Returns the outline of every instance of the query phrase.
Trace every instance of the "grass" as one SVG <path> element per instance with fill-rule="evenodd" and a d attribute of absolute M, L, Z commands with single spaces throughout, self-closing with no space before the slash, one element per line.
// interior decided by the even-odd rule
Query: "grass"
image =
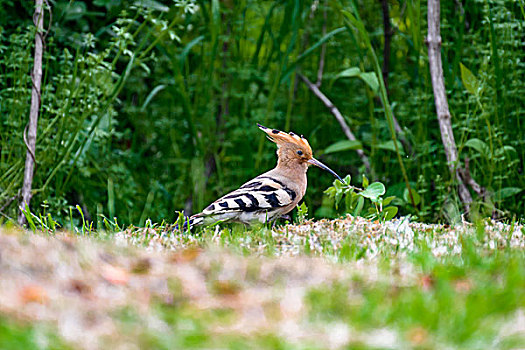
<path fill-rule="evenodd" d="M 509 225 L 488 220 L 473 224 L 464 223 L 454 227 L 413 223 L 406 218 L 384 223 L 348 217 L 334 220 L 307 221 L 302 224 L 248 229 L 241 226 L 207 228 L 192 235 L 170 232 L 168 227 L 147 224 L 145 228 L 132 227 L 118 232 L 92 232 L 84 235 L 65 232 L 31 233 L 5 228 L 0 230 L 0 306 L 0 348 L 98 348 L 121 347 L 194 349 L 198 348 L 257 349 L 443 349 L 516 349 L 525 347 L 525 228 L 517 222 Z"/>
<path fill-rule="evenodd" d="M 33 326 L 30 324 L 22 324 L 19 322 L 0 316 L 0 349 L 36 349 L 40 348 L 61 349 L 70 349 L 53 331 L 44 326 Z"/>

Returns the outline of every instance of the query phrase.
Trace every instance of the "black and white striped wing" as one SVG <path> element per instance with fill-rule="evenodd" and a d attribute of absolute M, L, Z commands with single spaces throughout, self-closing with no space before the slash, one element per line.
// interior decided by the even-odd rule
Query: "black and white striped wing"
<path fill-rule="evenodd" d="M 212 215 L 240 212 L 244 213 L 265 211 L 269 212 L 291 205 L 297 196 L 296 192 L 285 186 L 285 184 L 278 180 L 267 176 L 260 176 L 246 183 L 236 190 L 222 197 L 207 207 L 201 214 Z"/>

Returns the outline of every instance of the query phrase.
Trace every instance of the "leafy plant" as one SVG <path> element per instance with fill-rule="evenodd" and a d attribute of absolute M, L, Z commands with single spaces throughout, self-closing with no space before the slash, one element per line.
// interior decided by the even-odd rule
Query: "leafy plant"
<path fill-rule="evenodd" d="M 275 151 L 255 126 L 256 122 L 305 135 L 317 155 L 338 172 L 358 177 L 364 165 L 354 152 L 359 149 L 369 158 L 373 179 L 389 188 L 382 197 L 395 196 L 400 215 L 415 215 L 422 221 L 447 221 L 449 207 L 458 201 L 453 178 L 449 173 L 436 118 L 424 40 L 426 35 L 425 2 L 388 2 L 390 20 L 394 29 L 390 42 L 390 53 L 385 57 L 385 37 L 381 2 L 340 2 L 262 1 L 76 1 L 58 0 L 51 3 L 53 14 L 44 57 L 44 80 L 36 155 L 35 190 L 30 212 L 44 219 L 49 212 L 64 228 L 69 226 L 69 208 L 81 207 L 86 221 L 111 226 L 118 217 L 118 226 L 177 220 L 176 210 L 195 213 L 220 196 L 275 165 Z M 487 191 L 485 196 L 475 195 L 474 207 L 482 208 L 481 214 L 505 217 L 523 216 L 525 202 L 520 197 L 525 186 L 523 171 L 525 152 L 523 95 L 525 25 L 521 3 L 475 0 L 466 2 L 442 2 L 442 57 L 454 132 L 461 163 L 469 159 L 470 175 Z M 0 0 L 0 223 L 4 223 L 14 217 L 25 155 L 23 136 L 29 106 L 34 28 L 31 17 L 34 3 Z M 315 176 L 311 169 L 306 200 L 310 216 L 325 217 L 335 216 L 330 199 L 321 194 L 333 182 L 326 174 Z M 310 78 L 340 111 L 358 141 L 348 141 L 329 109 L 300 82 L 297 73 Z M 74 222 L 81 232 L 82 222 L 75 210 Z M 394 116 L 400 127 L 392 134 Z M 383 70 L 386 57 L 390 68 Z M 406 197 L 407 184 L 413 189 Z M 373 203 L 365 197 L 365 206 Z"/>
<path fill-rule="evenodd" d="M 395 217 L 398 211 L 398 207 L 391 204 L 396 197 L 395 196 L 383 197 L 386 191 L 384 185 L 380 182 L 374 182 L 370 184 L 367 178 L 363 174 L 363 189 L 350 185 L 351 177 L 352 176 L 348 175 L 344 178 L 345 184 L 338 180 L 334 181 L 332 186 L 325 190 L 325 194 L 329 197 L 335 199 L 336 210 L 341 200 L 344 200 L 345 208 L 345 212 L 355 216 L 362 216 L 371 219 L 377 219 L 383 221 L 388 221 Z"/>
<path fill-rule="evenodd" d="M 304 202 L 297 206 L 297 218 L 299 223 L 303 223 L 307 220 L 308 216 L 308 207 L 307 207 L 305 202 Z"/>

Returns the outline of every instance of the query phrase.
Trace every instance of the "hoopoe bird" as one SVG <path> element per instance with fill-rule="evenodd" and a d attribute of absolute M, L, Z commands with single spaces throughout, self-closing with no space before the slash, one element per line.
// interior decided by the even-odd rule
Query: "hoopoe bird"
<path fill-rule="evenodd" d="M 332 170 L 312 156 L 312 150 L 308 142 L 303 136 L 299 136 L 291 132 L 287 133 L 257 124 L 260 129 L 267 134 L 268 139 L 276 143 L 278 148 L 277 153 L 278 159 L 277 166 L 273 169 L 256 177 L 242 185 L 239 189 L 229 193 L 213 202 L 201 212 L 185 219 L 184 228 L 200 225 L 208 225 L 218 222 L 238 222 L 250 225 L 256 223 L 263 223 L 270 222 L 292 211 L 305 194 L 307 186 L 307 178 L 306 174 L 309 166 L 314 165 L 328 171 L 343 183 L 345 182 Z"/>

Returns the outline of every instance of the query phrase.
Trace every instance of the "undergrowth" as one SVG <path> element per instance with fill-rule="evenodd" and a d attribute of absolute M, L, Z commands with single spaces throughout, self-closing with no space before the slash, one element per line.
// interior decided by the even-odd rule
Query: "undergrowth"
<path fill-rule="evenodd" d="M 149 217 L 156 222 L 175 220 L 177 210 L 195 214 L 215 199 L 276 164 L 274 150 L 255 126 L 256 122 L 305 135 L 318 157 L 332 168 L 361 182 L 363 173 L 371 182 L 380 181 L 388 188 L 385 197 L 397 196 L 398 215 L 413 215 L 425 222 L 457 222 L 464 211 L 456 193 L 455 178 L 449 173 L 438 128 L 424 39 L 426 34 L 426 5 L 419 1 L 388 3 L 393 31 L 386 86 L 381 85 L 384 37 L 380 2 L 296 2 L 144 1 L 60 1 L 52 2 L 53 20 L 45 42 L 42 104 L 37 143 L 37 162 L 31 211 L 40 214 L 46 206 L 61 221 L 69 219 L 69 207 L 80 206 L 86 219 L 96 221 L 100 214 L 109 218 L 118 217 L 123 224 L 143 226 Z M 520 43 L 524 42 L 523 2 L 477 1 L 442 2 L 442 49 L 445 80 L 460 163 L 469 162 L 470 175 L 486 190 L 471 206 L 473 214 L 511 219 L 525 212 L 521 198 L 524 188 L 523 97 L 524 54 Z M 30 76 L 34 30 L 31 24 L 32 4 L 1 0 L 0 9 L 0 69 L 0 223 L 15 218 L 25 155 L 23 132 L 27 119 L 31 89 Z M 311 169 L 306 203 L 312 217 L 337 217 L 333 199 L 322 195 L 332 180 Z M 323 70 L 319 88 L 341 112 L 358 140 L 348 141 L 334 117 L 299 79 L 298 72 L 315 81 L 322 60 Z M 361 148 L 371 162 L 370 174 L 354 152 Z M 401 125 L 401 132 L 392 134 L 393 116 Z"/>

